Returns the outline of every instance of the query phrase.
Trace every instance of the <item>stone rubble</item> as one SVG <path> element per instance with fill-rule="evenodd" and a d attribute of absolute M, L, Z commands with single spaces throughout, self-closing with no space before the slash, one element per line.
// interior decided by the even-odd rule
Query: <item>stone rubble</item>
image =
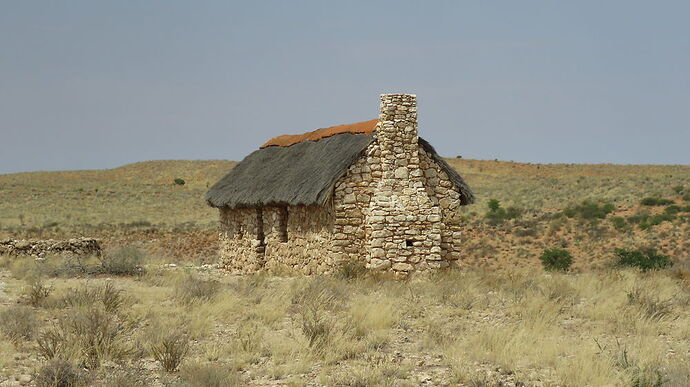
<path fill-rule="evenodd" d="M 0 240 L 0 255 L 19 256 L 29 256 L 41 258 L 51 254 L 84 255 L 93 255 L 100 256 L 102 249 L 98 239 L 82 237 L 65 240 L 55 240 L 51 239 L 45 240 L 16 240 L 10 239 L 4 240 Z"/>

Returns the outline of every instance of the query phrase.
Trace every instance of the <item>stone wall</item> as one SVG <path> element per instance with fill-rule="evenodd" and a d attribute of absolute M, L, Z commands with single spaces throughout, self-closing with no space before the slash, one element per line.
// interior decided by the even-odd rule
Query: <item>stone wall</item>
<path fill-rule="evenodd" d="M 299 272 L 306 274 L 319 274 L 328 272 L 333 263 L 333 259 L 330 254 L 331 233 L 333 226 L 333 214 L 330 205 L 325 207 L 317 206 L 291 206 L 287 207 L 286 239 L 280 229 L 284 211 L 278 208 L 265 208 L 264 213 L 264 224 L 266 235 L 266 268 L 272 270 L 288 269 L 288 271 Z"/>
<path fill-rule="evenodd" d="M 333 213 L 329 210 L 332 206 L 323 207 L 317 206 L 286 206 L 284 207 L 265 207 L 261 209 L 226 209 L 221 211 L 221 243 L 220 250 L 221 266 L 227 270 L 236 273 L 249 273 L 264 269 L 279 270 L 285 269 L 306 274 L 316 274 L 328 272 L 334 261 L 329 253 L 333 223 Z"/>
<path fill-rule="evenodd" d="M 428 153 L 420 146 L 419 152 L 420 156 L 420 166 L 423 172 L 424 178 L 424 184 L 427 194 L 432 202 L 440 207 L 442 218 L 443 226 L 441 230 L 441 240 L 442 256 L 443 260 L 451 262 L 461 258 L 462 227 L 461 222 L 460 208 L 461 206 L 460 193 L 450 180 L 446 172 L 434 161 L 432 156 Z"/>
<path fill-rule="evenodd" d="M 220 241 L 220 266 L 231 272 L 240 273 L 249 273 L 257 271 L 263 268 L 265 262 L 264 257 L 264 252 L 265 248 L 260 237 L 259 212 L 257 209 L 229 209 L 225 208 L 220 211 L 220 222 L 221 226 Z"/>
<path fill-rule="evenodd" d="M 101 256 L 101 250 L 100 242 L 96 239 L 83 237 L 74 239 L 62 240 L 4 240 L 0 241 L 0 255 L 44 257 L 51 254 L 59 254 L 85 256 L 90 255 Z"/>
<path fill-rule="evenodd" d="M 368 263 L 368 248 L 366 240 L 368 230 L 365 220 L 368 215 L 368 208 L 375 191 L 377 183 L 383 175 L 380 161 L 380 148 L 375 141 L 367 149 L 366 153 L 355 162 L 335 185 L 333 197 L 334 220 L 332 249 L 330 253 L 337 262 L 348 261 L 359 261 L 363 263 Z"/>

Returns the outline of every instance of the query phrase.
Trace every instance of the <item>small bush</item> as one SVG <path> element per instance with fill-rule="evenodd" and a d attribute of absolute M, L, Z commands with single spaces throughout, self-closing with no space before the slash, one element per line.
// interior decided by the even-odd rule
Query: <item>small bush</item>
<path fill-rule="evenodd" d="M 330 337 L 333 329 L 333 322 L 330 317 L 330 315 L 324 308 L 317 304 L 313 303 L 303 306 L 299 313 L 300 319 L 300 324 L 303 334 L 307 338 L 309 347 L 319 347 L 325 345 Z"/>
<path fill-rule="evenodd" d="M 50 360 L 56 358 L 63 353 L 67 343 L 67 340 L 62 330 L 55 328 L 49 328 L 38 335 L 37 341 L 38 351 L 41 356 L 47 360 Z"/>
<path fill-rule="evenodd" d="M 684 186 L 680 185 L 677 185 L 672 188 L 675 193 L 680 195 L 680 194 L 684 192 Z"/>
<path fill-rule="evenodd" d="M 507 220 L 512 219 L 516 219 L 522 216 L 523 211 L 515 207 L 509 207 L 505 209 L 500 206 L 500 202 L 496 199 L 490 199 L 487 204 L 489 210 L 485 216 L 491 225 L 495 225 L 499 224 Z"/>
<path fill-rule="evenodd" d="M 334 311 L 342 308 L 346 297 L 345 290 L 335 282 L 324 278 L 315 278 L 309 282 L 305 288 L 297 290 L 292 299 L 292 304 L 291 308 L 296 312 L 296 319 L 301 328 L 302 332 L 307 340 L 309 347 L 318 349 L 323 348 L 330 342 L 334 327 Z"/>
<path fill-rule="evenodd" d="M 575 206 L 566 208 L 563 212 L 564 215 L 570 218 L 578 218 L 587 220 L 602 219 L 615 210 L 615 206 L 610 203 L 602 203 L 586 200 Z"/>
<path fill-rule="evenodd" d="M 35 332 L 36 324 L 36 313 L 29 307 L 18 305 L 11 305 L 0 312 L 0 330 L 8 339 L 14 343 L 18 343 L 24 340 L 30 340 Z"/>
<path fill-rule="evenodd" d="M 487 204 L 489 211 L 493 212 L 497 211 L 500 207 L 500 203 L 499 200 L 495 199 L 490 199 Z"/>
<path fill-rule="evenodd" d="M 62 328 L 69 340 L 71 345 L 76 347 L 84 366 L 90 369 L 99 369 L 102 359 L 120 359 L 130 353 L 131 349 L 124 340 L 131 331 L 116 315 L 108 313 L 104 309 L 95 307 L 73 309 L 61 322 Z"/>
<path fill-rule="evenodd" d="M 612 217 L 610 220 L 614 228 L 619 231 L 624 232 L 629 231 L 631 228 L 625 218 L 616 216 L 617 217 Z"/>
<path fill-rule="evenodd" d="M 639 269 L 644 272 L 651 270 L 655 270 L 672 266 L 673 262 L 668 256 L 659 254 L 653 249 L 643 249 L 631 250 L 619 248 L 615 250 L 616 260 L 616 265 L 623 266 L 634 267 Z"/>
<path fill-rule="evenodd" d="M 572 264 L 572 255 L 567 250 L 555 248 L 553 249 L 545 249 L 540 258 L 540 259 L 545 270 L 550 271 L 568 271 Z"/>
<path fill-rule="evenodd" d="M 638 307 L 646 318 L 658 321 L 670 315 L 672 311 L 672 299 L 662 300 L 656 295 L 649 292 L 638 286 L 637 286 L 626 293 L 629 305 L 634 305 Z"/>
<path fill-rule="evenodd" d="M 640 213 L 638 213 L 630 216 L 625 219 L 631 224 L 634 224 L 639 225 L 647 222 L 649 218 L 649 214 L 644 212 Z"/>
<path fill-rule="evenodd" d="M 215 298 L 220 289 L 220 285 L 218 281 L 212 280 L 205 280 L 191 274 L 189 274 L 176 284 L 174 292 L 177 299 L 187 304 L 200 301 L 204 302 L 211 301 Z"/>
<path fill-rule="evenodd" d="M 674 204 L 673 200 L 655 197 L 646 197 L 641 200 L 640 204 L 647 206 L 660 206 Z"/>
<path fill-rule="evenodd" d="M 682 198 L 684 201 L 689 202 L 690 202 L 690 192 L 685 194 L 684 194 Z"/>
<path fill-rule="evenodd" d="M 108 254 L 106 254 L 100 257 L 100 271 L 104 274 L 122 276 L 127 276 L 138 275 L 142 273 L 142 265 L 147 255 L 139 249 L 129 246 L 124 246 Z"/>
<path fill-rule="evenodd" d="M 173 372 L 177 370 L 180 364 L 188 352 L 189 346 L 189 342 L 187 337 L 179 333 L 174 333 L 161 337 L 157 343 L 150 344 L 149 352 L 154 359 L 159 362 L 165 371 L 169 372 Z"/>
<path fill-rule="evenodd" d="M 641 230 L 646 230 L 652 227 L 660 224 L 666 221 L 671 221 L 675 219 L 674 215 L 664 213 L 660 213 L 662 214 L 657 214 L 650 216 L 647 220 L 640 223 L 639 226 Z"/>
<path fill-rule="evenodd" d="M 76 387 L 84 384 L 83 377 L 75 366 L 71 363 L 65 360 L 59 359 L 55 359 L 45 364 L 36 374 L 35 381 L 37 387 Z"/>
<path fill-rule="evenodd" d="M 676 205 L 670 205 L 664 209 L 664 213 L 670 215 L 675 215 L 679 213 L 683 210 L 680 206 Z"/>
<path fill-rule="evenodd" d="M 347 280 L 357 279 L 366 276 L 368 271 L 364 263 L 360 261 L 347 260 L 343 262 L 336 268 L 335 273 L 336 278 Z"/>
<path fill-rule="evenodd" d="M 63 307 L 92 307 L 102 305 L 106 312 L 112 313 L 119 309 L 125 299 L 122 291 L 116 288 L 111 282 L 107 282 L 105 285 L 93 287 L 85 286 L 81 288 L 71 289 L 67 290 L 60 300 Z"/>
<path fill-rule="evenodd" d="M 257 326 L 257 325 L 248 321 L 241 323 L 236 333 L 236 338 L 237 344 L 240 349 L 246 353 L 250 353 L 258 349 L 259 347 L 262 335 Z"/>
<path fill-rule="evenodd" d="M 229 369 L 225 366 L 206 363 L 195 362 L 186 365 L 181 368 L 180 376 L 183 381 L 189 383 L 190 386 L 220 387 L 231 386 L 238 386 L 242 385 L 238 376 L 237 373 Z"/>
<path fill-rule="evenodd" d="M 51 288 L 47 286 L 39 279 L 30 280 L 24 291 L 26 297 L 29 304 L 33 306 L 38 306 L 42 304 L 49 296 L 52 290 Z"/>
<path fill-rule="evenodd" d="M 174 182 L 175 185 L 183 186 L 186 183 L 184 179 L 180 178 L 175 178 L 173 182 Z"/>

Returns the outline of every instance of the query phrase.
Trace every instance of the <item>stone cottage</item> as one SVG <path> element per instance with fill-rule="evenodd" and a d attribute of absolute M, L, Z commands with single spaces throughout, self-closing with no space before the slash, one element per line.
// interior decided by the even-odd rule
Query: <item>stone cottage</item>
<path fill-rule="evenodd" d="M 473 194 L 460 175 L 441 158 L 430 144 L 417 136 L 417 96 L 408 94 L 382 94 L 379 119 L 321 129 L 299 135 L 286 135 L 275 137 L 249 155 L 209 190 L 206 196 L 207 204 L 220 210 L 221 236 L 221 265 L 230 271 L 244 273 L 284 266 L 309 274 L 327 273 L 343 261 L 358 260 L 375 270 L 391 270 L 403 275 L 416 271 L 445 268 L 462 256 L 459 207 L 473 202 Z"/>

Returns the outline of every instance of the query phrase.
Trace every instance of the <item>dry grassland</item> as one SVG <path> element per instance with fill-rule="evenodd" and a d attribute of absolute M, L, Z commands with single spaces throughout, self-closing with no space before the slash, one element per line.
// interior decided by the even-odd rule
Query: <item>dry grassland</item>
<path fill-rule="evenodd" d="M 222 161 L 172 161 L 139 163 L 104 171 L 46 172 L 0 175 L 0 238 L 98 236 L 106 245 L 105 263 L 93 258 L 81 260 L 52 257 L 40 262 L 29 258 L 0 257 L 0 386 L 34 385 L 177 386 L 287 385 L 382 386 L 454 385 L 465 386 L 690 386 L 690 232 L 689 213 L 690 166 L 542 165 L 450 159 L 474 190 L 479 202 L 465 209 L 467 254 L 457 270 L 401 281 L 344 270 L 335 277 L 286 276 L 287 272 L 238 277 L 226 275 L 205 264 L 215 261 L 216 212 L 203 204 L 203 192 L 234 164 Z M 611 265 L 615 248 L 653 247 L 676 262 L 671 268 L 645 272 Z M 565 248 L 574 255 L 573 269 L 567 273 L 543 272 L 538 257 L 545 248 Z M 586 199 L 614 206 L 604 217 L 563 214 Z M 491 197 L 520 214 L 510 219 L 491 219 L 486 203 Z M 644 197 L 663 198 L 673 204 L 647 207 L 639 203 Z M 184 178 L 185 186 L 173 185 L 174 178 Z"/>
<path fill-rule="evenodd" d="M 225 276 L 213 270 L 174 267 L 148 262 L 145 272 L 125 277 L 88 276 L 89 261 L 71 266 L 55 257 L 37 265 L 28 260 L 4 259 L 2 272 L 0 370 L 8 380 L 32 377 L 32 383 L 45 383 L 41 377 L 60 365 L 56 359 L 66 358 L 75 383 L 115 386 L 136 385 L 214 386 L 233 385 L 273 385 L 412 386 L 423 385 L 658 386 L 687 386 L 690 382 L 690 261 L 669 270 L 643 273 L 635 270 L 606 270 L 579 274 L 543 273 L 524 270 L 487 271 L 483 270 L 453 271 L 403 282 L 383 278 L 283 277 L 269 273 L 245 277 Z"/>

